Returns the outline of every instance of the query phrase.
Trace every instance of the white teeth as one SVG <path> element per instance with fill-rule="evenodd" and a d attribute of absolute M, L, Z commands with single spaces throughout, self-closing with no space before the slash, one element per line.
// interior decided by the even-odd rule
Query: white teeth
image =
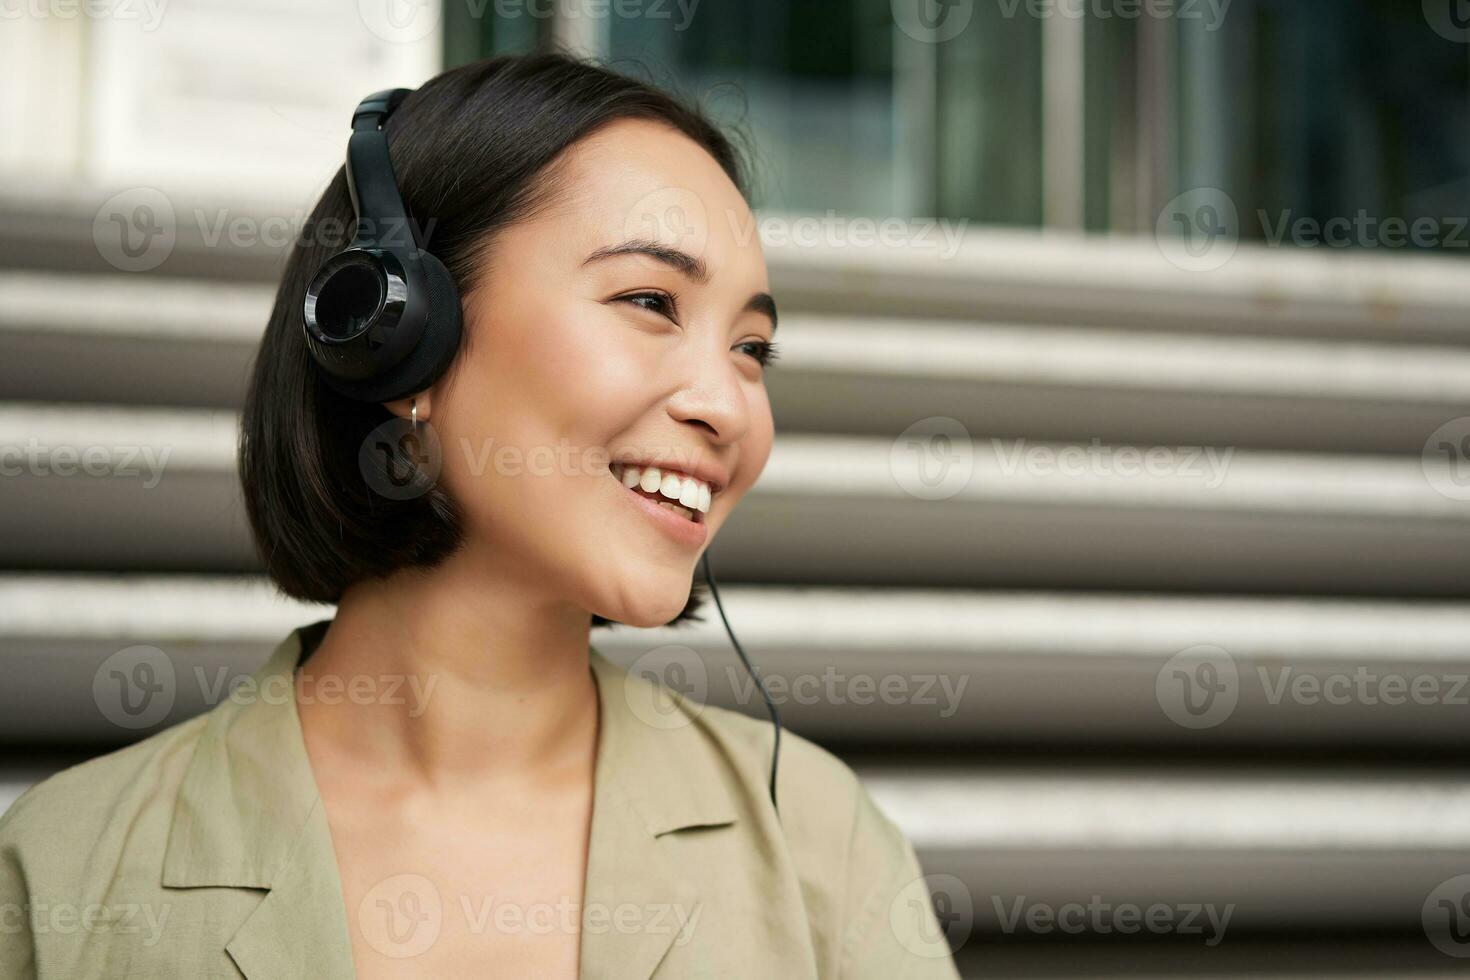
<path fill-rule="evenodd" d="M 613 467 L 614 475 L 629 489 L 637 488 L 649 493 L 658 493 L 672 501 L 676 501 L 686 509 L 706 513 L 710 510 L 712 495 L 709 485 L 700 480 L 671 472 L 665 472 L 654 466 L 641 467 L 635 464 L 620 464 Z"/>

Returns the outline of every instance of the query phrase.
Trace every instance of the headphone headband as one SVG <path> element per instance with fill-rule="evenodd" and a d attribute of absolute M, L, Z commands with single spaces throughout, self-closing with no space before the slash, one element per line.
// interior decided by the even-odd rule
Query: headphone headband
<path fill-rule="evenodd" d="M 453 279 L 437 258 L 425 252 L 398 189 L 384 126 L 412 90 L 402 88 L 379 91 L 362 100 L 353 112 L 345 166 L 346 183 L 356 219 L 356 234 L 350 245 L 325 261 L 311 280 L 303 300 L 304 339 L 326 382 L 342 395 L 362 401 L 390 401 L 423 391 L 444 372 L 458 347 L 461 330 L 461 306 Z"/>
<path fill-rule="evenodd" d="M 417 233 L 411 228 L 398 190 L 383 128 L 389 117 L 411 90 L 407 89 L 391 89 L 372 94 L 359 104 L 352 117 L 353 132 L 349 140 L 346 167 L 347 184 L 358 222 L 354 246 L 369 247 L 390 236 L 401 235 L 400 244 L 419 246 Z"/>

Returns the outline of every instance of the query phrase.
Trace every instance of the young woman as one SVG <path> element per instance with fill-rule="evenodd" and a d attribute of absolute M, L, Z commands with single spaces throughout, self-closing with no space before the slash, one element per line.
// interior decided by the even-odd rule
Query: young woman
<path fill-rule="evenodd" d="M 0 827 L 0 976 L 173 977 L 840 978 L 957 977 L 912 848 L 842 762 L 799 736 L 783 740 L 775 808 L 768 789 L 772 728 L 761 720 L 687 700 L 612 664 L 589 644 L 594 625 L 662 626 L 692 615 L 696 562 L 767 463 L 774 427 L 763 377 L 778 319 L 737 153 L 704 117 L 660 91 L 590 64 L 544 55 L 490 59 L 443 73 L 378 115 L 358 114 L 357 132 L 387 140 L 392 184 L 374 184 L 367 150 L 329 184 L 289 260 L 257 360 L 242 427 L 241 464 L 246 505 L 266 569 L 287 595 L 338 604 L 334 619 L 292 633 L 257 675 L 205 715 L 47 780 L 15 803 Z M 419 237 L 382 227 L 440 259 L 453 289 L 430 283 L 439 333 L 396 380 L 379 387 L 332 344 L 394 306 L 407 323 L 413 303 L 362 270 L 320 280 L 360 210 L 386 206 L 397 191 Z M 396 342 L 389 331 L 352 355 L 370 361 Z"/>

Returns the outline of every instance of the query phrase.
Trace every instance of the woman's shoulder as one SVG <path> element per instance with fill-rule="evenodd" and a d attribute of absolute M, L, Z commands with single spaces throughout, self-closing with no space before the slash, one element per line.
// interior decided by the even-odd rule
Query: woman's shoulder
<path fill-rule="evenodd" d="M 782 729 L 777 770 L 777 801 L 781 824 L 788 838 L 801 837 L 798 853 L 812 854 L 827 851 L 834 862 L 845 863 L 851 860 L 884 859 L 901 863 L 912 854 L 911 846 L 899 826 L 883 812 L 856 771 L 848 763 L 823 746 L 795 732 Z M 696 724 L 734 760 L 748 791 L 757 788 L 763 794 L 768 791 L 774 728 L 770 721 L 716 705 L 695 706 Z"/>
<path fill-rule="evenodd" d="M 70 846 L 70 841 L 94 843 L 105 839 L 107 829 L 136 823 L 137 812 L 172 801 L 207 722 L 208 714 L 181 721 L 142 740 L 66 768 L 36 783 L 23 792 L 0 817 L 0 854 L 41 846 L 46 853 L 85 859 L 87 848 Z"/>
<path fill-rule="evenodd" d="M 927 880 L 912 843 L 900 827 L 882 810 L 857 772 L 830 750 L 796 733 L 782 730 L 777 780 L 778 825 L 799 880 L 819 957 L 844 976 L 932 978 L 946 980 L 957 977 L 945 933 L 937 921 Z M 692 705 L 698 727 L 738 773 L 748 797 L 767 793 L 773 730 L 770 721 L 715 705 Z"/>

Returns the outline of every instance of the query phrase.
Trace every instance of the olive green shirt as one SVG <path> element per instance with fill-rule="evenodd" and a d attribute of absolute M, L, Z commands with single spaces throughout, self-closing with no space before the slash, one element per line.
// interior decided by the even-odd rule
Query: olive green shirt
<path fill-rule="evenodd" d="M 585 892 L 579 915 L 580 978 L 846 978 L 952 980 L 958 977 L 913 849 L 844 763 L 809 741 L 788 733 L 782 738 L 778 817 L 768 797 L 770 724 L 688 699 L 612 663 L 594 648 L 588 650 L 601 708 Z M 354 976 L 350 930 L 360 926 L 345 907 L 332 841 L 302 737 L 291 679 L 320 624 L 292 632 L 255 676 L 206 713 L 135 744 L 66 770 L 29 789 L 0 819 L 0 978 L 86 978 L 302 978 L 332 980 Z M 434 939 L 433 895 L 414 894 L 406 927 L 386 933 L 405 956 Z"/>

